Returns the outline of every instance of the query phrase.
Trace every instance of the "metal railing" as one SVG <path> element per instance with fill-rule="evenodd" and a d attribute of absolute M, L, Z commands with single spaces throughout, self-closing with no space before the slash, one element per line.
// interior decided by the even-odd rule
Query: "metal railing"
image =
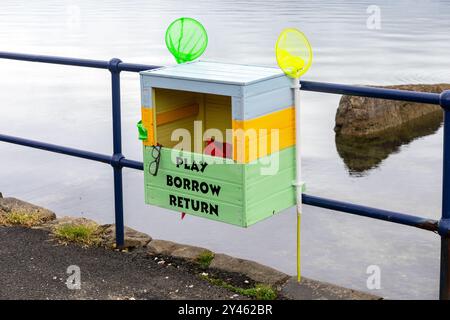
<path fill-rule="evenodd" d="M 442 190 L 442 215 L 440 220 L 434 220 L 412 215 L 338 201 L 305 194 L 303 196 L 304 204 L 323 208 L 415 227 L 437 233 L 441 238 L 440 279 L 439 298 L 450 300 L 450 269 L 449 265 L 450 247 L 450 117 L 450 91 L 445 91 L 440 94 L 347 85 L 305 81 L 301 81 L 301 90 L 335 94 L 358 96 L 440 105 L 444 111 L 443 183 Z M 113 146 L 112 155 L 108 155 L 11 136 L 0 134 L 0 141 L 39 149 L 109 164 L 113 167 L 114 179 L 114 195 L 116 234 L 116 243 L 118 247 L 123 246 L 124 240 L 122 168 L 127 168 L 143 170 L 143 162 L 128 159 L 122 154 L 121 125 L 120 71 L 137 72 L 158 68 L 158 66 L 127 63 L 115 58 L 108 61 L 37 55 L 5 52 L 0 52 L 0 58 L 6 59 L 102 69 L 109 70 L 111 76 L 112 98 Z"/>

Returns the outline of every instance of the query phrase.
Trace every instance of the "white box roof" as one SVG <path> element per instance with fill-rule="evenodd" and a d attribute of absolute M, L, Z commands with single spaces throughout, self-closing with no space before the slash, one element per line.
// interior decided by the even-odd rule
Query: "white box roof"
<path fill-rule="evenodd" d="M 141 72 L 141 74 L 146 75 L 167 78 L 196 81 L 227 84 L 245 86 L 257 82 L 279 77 L 284 76 L 284 73 L 278 68 L 255 66 L 234 64 L 202 61 L 197 61 L 188 63 L 165 67 Z"/>

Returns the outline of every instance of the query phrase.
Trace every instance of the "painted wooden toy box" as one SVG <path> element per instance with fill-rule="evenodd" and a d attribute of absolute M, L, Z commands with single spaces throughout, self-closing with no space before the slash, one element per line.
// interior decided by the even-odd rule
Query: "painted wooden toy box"
<path fill-rule="evenodd" d="M 142 123 L 148 134 L 143 142 L 144 160 L 145 200 L 148 204 L 240 226 L 246 227 L 295 205 L 295 189 L 292 184 L 295 179 L 295 127 L 294 100 L 290 80 L 279 69 L 264 67 L 199 61 L 141 72 Z M 156 175 L 152 168 L 157 160 L 158 164 Z"/>

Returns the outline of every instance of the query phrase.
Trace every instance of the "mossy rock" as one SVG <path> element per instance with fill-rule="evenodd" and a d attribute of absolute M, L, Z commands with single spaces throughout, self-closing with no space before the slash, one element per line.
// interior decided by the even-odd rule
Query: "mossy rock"
<path fill-rule="evenodd" d="M 15 198 L 9 197 L 6 198 L 0 197 L 0 224 L 7 225 L 15 225 L 28 227 L 32 227 L 37 226 L 56 219 L 56 214 L 49 210 L 29 203 Z"/>

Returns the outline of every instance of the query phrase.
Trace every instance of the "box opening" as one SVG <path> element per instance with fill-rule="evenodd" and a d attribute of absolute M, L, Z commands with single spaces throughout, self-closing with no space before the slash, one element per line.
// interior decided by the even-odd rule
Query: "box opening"
<path fill-rule="evenodd" d="M 197 153 L 207 154 L 227 158 L 232 158 L 232 139 L 228 136 L 226 130 L 232 128 L 232 118 L 231 97 L 227 96 L 159 88 L 153 88 L 154 124 L 155 139 L 158 143 L 167 148 L 177 149 Z"/>

